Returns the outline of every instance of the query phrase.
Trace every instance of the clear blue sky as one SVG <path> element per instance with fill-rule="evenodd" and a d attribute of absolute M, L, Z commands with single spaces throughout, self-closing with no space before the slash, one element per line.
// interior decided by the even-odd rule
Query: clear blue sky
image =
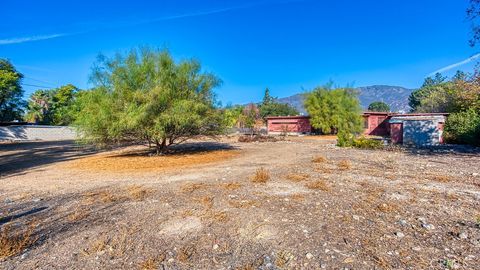
<path fill-rule="evenodd" d="M 222 103 L 243 103 L 260 100 L 265 87 L 269 87 L 274 96 L 283 97 L 324 84 L 331 79 L 340 85 L 351 84 L 358 86 L 385 84 L 416 88 L 421 84 L 425 76 L 435 71 L 469 58 L 478 52 L 468 46 L 470 31 L 465 15 L 468 0 L 404 0 L 400 1 L 356 0 L 319 1 L 315 0 L 236 0 L 198 1 L 192 0 L 138 1 L 7 1 L 1 3 L 2 15 L 0 26 L 0 57 L 10 59 L 26 77 L 24 84 L 43 86 L 57 86 L 70 83 L 87 89 L 90 68 L 99 52 L 109 55 L 140 45 L 168 47 L 178 59 L 194 57 L 200 60 L 206 70 L 216 73 L 225 83 L 216 91 Z M 458 68 L 468 71 L 472 69 L 473 62 Z M 25 85 L 27 94 L 39 88 Z"/>

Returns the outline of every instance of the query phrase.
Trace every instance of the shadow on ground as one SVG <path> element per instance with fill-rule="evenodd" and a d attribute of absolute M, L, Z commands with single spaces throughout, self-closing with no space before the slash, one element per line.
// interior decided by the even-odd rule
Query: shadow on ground
<path fill-rule="evenodd" d="M 226 143 L 214 142 L 192 142 L 190 143 L 185 143 L 177 145 L 171 146 L 168 151 L 164 155 L 170 156 L 191 154 L 202 153 L 224 150 L 236 150 L 237 148 L 231 145 Z M 116 155 L 117 156 L 127 157 L 134 156 L 142 156 L 155 155 L 155 148 L 149 148 L 151 149 L 145 148 L 147 149 L 137 150 L 139 149 Z"/>
<path fill-rule="evenodd" d="M 20 142 L 4 144 L 0 144 L 0 177 L 11 176 L 11 175 L 20 174 L 27 170 L 34 169 L 44 165 L 48 165 L 53 163 L 70 160 L 93 154 L 97 152 L 92 146 L 85 146 L 77 144 L 73 141 L 42 141 L 40 142 Z"/>
<path fill-rule="evenodd" d="M 426 156 L 433 156 L 450 155 L 467 157 L 472 156 L 476 156 L 480 155 L 480 147 L 477 147 L 465 145 L 442 145 L 438 146 L 427 147 L 421 148 L 409 147 L 403 148 L 408 154 Z"/>

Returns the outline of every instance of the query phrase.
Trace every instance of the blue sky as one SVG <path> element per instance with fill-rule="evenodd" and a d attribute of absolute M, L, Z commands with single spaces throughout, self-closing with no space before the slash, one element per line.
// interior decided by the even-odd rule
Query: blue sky
<path fill-rule="evenodd" d="M 133 47 L 145 45 L 169 48 L 176 58 L 181 59 L 194 57 L 201 61 L 205 69 L 218 75 L 225 82 L 216 91 L 221 102 L 243 103 L 261 100 L 265 87 L 269 87 L 274 96 L 285 97 L 324 84 L 330 80 L 340 85 L 365 86 L 375 84 L 396 85 L 413 88 L 419 87 L 426 75 L 474 56 L 478 51 L 468 46 L 470 31 L 465 15 L 468 0 L 404 0 L 400 1 L 348 0 L 325 1 L 313 0 L 248 0 L 196 1 L 192 0 L 148 1 L 3 1 L 0 25 L 0 57 L 10 59 L 25 76 L 24 87 L 27 95 L 36 89 L 72 83 L 82 88 L 87 88 L 90 69 L 98 53 L 111 55 L 118 51 L 124 52 Z M 472 70 L 475 60 L 444 72 L 448 75 L 457 69 Z"/>

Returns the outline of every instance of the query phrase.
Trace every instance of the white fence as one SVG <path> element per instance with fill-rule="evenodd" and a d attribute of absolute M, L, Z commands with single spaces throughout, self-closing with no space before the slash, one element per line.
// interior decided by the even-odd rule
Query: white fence
<path fill-rule="evenodd" d="M 0 141 L 34 141 L 36 140 L 47 141 L 74 140 L 77 136 L 75 131 L 72 127 L 58 126 L 51 126 L 29 125 L 20 125 L 16 126 L 8 126 L 0 127 Z"/>

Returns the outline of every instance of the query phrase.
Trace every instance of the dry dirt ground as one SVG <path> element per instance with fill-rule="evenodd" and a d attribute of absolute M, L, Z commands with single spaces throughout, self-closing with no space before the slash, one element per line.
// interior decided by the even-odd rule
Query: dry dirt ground
<path fill-rule="evenodd" d="M 0 269 L 480 269 L 480 155 L 478 149 L 459 148 L 434 151 L 393 149 L 387 150 L 364 150 L 336 148 L 333 140 L 302 137 L 278 142 L 256 143 L 237 143 L 235 138 L 225 138 L 220 141 L 191 142 L 171 156 L 149 157 L 141 146 L 101 152 L 67 142 L 7 144 L 0 145 Z"/>

